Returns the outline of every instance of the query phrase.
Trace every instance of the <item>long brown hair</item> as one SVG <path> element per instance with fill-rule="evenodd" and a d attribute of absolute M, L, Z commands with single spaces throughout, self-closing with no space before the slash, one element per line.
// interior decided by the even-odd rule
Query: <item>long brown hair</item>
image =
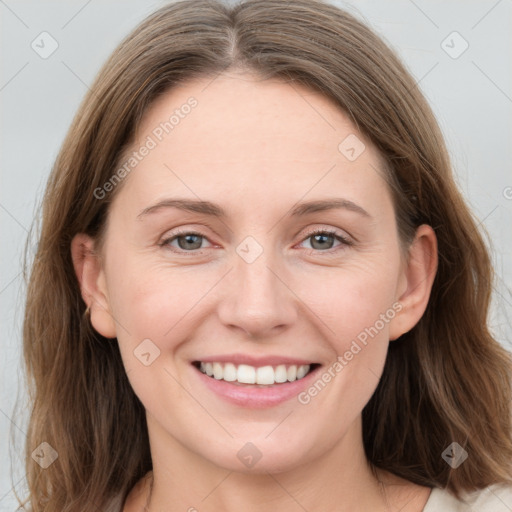
<path fill-rule="evenodd" d="M 157 97 L 179 83 L 198 77 L 213 77 L 227 69 L 246 69 L 263 78 L 277 78 L 308 87 L 332 99 L 376 146 L 386 163 L 401 240 L 407 244 L 420 224 L 431 224 L 438 238 L 439 264 L 427 310 L 416 327 L 390 344 L 384 371 L 376 392 L 363 410 L 363 437 L 367 457 L 374 465 L 423 486 L 446 487 L 456 495 L 497 483 L 512 483 L 512 356 L 489 334 L 487 317 L 493 278 L 488 252 L 476 223 L 455 184 L 447 151 L 435 117 L 415 82 L 394 53 L 370 28 L 339 8 L 318 0 L 249 0 L 230 7 L 218 1 L 198 0 L 171 3 L 152 14 L 121 43 L 101 70 L 78 111 L 54 165 L 43 200 L 42 223 L 28 286 L 24 325 L 24 351 L 31 410 L 25 454 L 29 496 L 25 501 L 33 512 L 81 512 L 85 510 L 119 510 L 126 494 L 152 467 L 144 409 L 128 382 L 116 342 L 101 337 L 84 318 L 85 307 L 71 261 L 70 242 L 80 231 L 98 238 L 104 226 L 110 202 L 120 186 L 99 200 L 93 192 L 112 178 L 143 114 Z M 30 455 L 44 441 L 58 453 L 58 460 L 43 470 Z M 455 470 L 440 455 L 454 441 L 468 452 L 469 458 Z"/>

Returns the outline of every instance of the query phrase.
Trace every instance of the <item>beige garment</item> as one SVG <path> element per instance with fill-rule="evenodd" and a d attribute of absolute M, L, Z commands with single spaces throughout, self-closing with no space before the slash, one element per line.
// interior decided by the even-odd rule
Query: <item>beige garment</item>
<path fill-rule="evenodd" d="M 445 489 L 437 488 L 432 489 L 431 494 L 422 512 L 512 512 L 512 486 L 503 486 L 493 485 L 481 490 L 464 494 L 465 503 L 458 500 Z"/>

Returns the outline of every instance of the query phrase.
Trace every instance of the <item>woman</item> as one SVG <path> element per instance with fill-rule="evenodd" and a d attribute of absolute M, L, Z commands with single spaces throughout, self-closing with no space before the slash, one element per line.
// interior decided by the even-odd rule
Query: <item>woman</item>
<path fill-rule="evenodd" d="M 506 510 L 512 507 L 511 357 L 488 332 L 487 317 L 491 286 L 490 260 L 474 220 L 455 185 L 442 136 L 430 108 L 402 64 L 378 36 L 346 12 L 321 1 L 250 0 L 230 8 L 219 2 L 198 0 L 173 3 L 157 11 L 132 32 L 108 60 L 81 106 L 57 159 L 45 196 L 41 235 L 29 285 L 24 330 L 24 353 L 34 398 L 27 445 L 29 511 L 214 511 L 249 510 L 367 511 Z"/>

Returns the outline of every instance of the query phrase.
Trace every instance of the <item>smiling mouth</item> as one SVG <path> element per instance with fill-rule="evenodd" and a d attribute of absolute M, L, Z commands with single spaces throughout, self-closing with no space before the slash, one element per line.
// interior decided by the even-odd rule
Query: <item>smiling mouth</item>
<path fill-rule="evenodd" d="M 240 385 L 269 386 L 301 380 L 320 365 L 315 363 L 304 365 L 286 365 L 284 364 L 273 366 L 268 365 L 259 367 L 243 364 L 237 365 L 233 363 L 215 362 L 208 362 L 194 361 L 193 365 L 202 373 L 213 379 L 226 381 L 235 385 Z"/>

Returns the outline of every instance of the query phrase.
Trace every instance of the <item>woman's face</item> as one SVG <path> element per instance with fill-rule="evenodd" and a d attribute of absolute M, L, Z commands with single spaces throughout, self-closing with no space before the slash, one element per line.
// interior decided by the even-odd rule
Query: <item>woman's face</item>
<path fill-rule="evenodd" d="M 402 299 L 411 287 L 400 247 L 391 196 L 382 175 L 382 164 L 376 150 L 334 104 L 324 97 L 305 88 L 276 81 L 259 81 L 248 74 L 223 75 L 215 79 L 193 81 L 167 92 L 146 112 L 131 150 L 138 153 L 136 165 L 125 167 L 123 184 L 111 205 L 91 316 L 94 327 L 106 337 L 117 337 L 129 381 L 146 409 L 152 449 L 162 458 L 181 450 L 229 470 L 282 471 L 344 448 L 345 452 L 360 449 L 360 413 L 377 386 L 384 364 L 389 342 L 416 323 Z M 294 381 L 295 366 L 313 365 L 305 377 Z"/>

